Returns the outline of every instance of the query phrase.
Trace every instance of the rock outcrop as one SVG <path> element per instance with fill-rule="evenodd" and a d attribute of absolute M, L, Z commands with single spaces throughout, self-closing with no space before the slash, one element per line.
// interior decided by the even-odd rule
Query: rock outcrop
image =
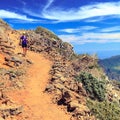
<path fill-rule="evenodd" d="M 49 84 L 48 85 L 45 90 L 46 91 L 51 94 L 51 93 L 54 94 L 53 100 L 51 101 L 56 104 L 65 106 L 65 107 L 69 113 L 70 112 L 73 117 L 73 118 L 70 119 L 85 120 L 89 120 L 87 119 L 95 120 L 94 116 L 92 115 L 90 111 L 86 105 L 86 102 L 87 94 L 81 83 L 75 81 L 74 77 L 76 74 L 73 68 L 71 67 L 72 63 L 71 63 L 65 59 L 64 58 L 64 57 L 57 53 L 56 53 L 54 61 L 54 63 L 50 72 L 52 75 L 52 77 Z"/>
<path fill-rule="evenodd" d="M 68 43 L 64 42 L 60 39 L 58 37 L 54 37 L 54 34 L 53 37 L 49 36 L 50 35 L 46 33 L 42 34 L 44 33 L 37 33 L 34 31 L 27 31 L 27 34 L 29 38 L 29 49 L 36 52 L 45 52 L 50 53 L 51 51 L 55 51 L 59 53 L 59 54 L 63 56 L 67 59 L 69 59 L 72 55 L 74 53 L 72 45 L 71 45 Z"/>

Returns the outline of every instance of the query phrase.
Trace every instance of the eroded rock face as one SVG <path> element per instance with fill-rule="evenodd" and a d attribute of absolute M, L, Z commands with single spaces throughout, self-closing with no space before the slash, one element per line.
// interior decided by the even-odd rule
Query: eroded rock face
<path fill-rule="evenodd" d="M 52 77 L 49 84 L 48 85 L 45 90 L 46 91 L 51 94 L 51 93 L 55 95 L 54 96 L 52 102 L 58 105 L 60 105 L 65 106 L 65 107 L 67 110 L 67 112 L 71 113 L 73 117 L 73 118 L 70 119 L 77 120 L 89 120 L 87 119 L 95 120 L 94 116 L 92 116 L 90 111 L 86 105 L 86 100 L 87 94 L 85 90 L 82 85 L 82 83 L 80 83 L 74 80 L 74 75 L 76 75 L 75 71 L 71 66 L 72 63 L 68 62 L 65 58 L 59 55 L 61 54 L 56 54 L 54 61 L 54 63 L 50 72 L 50 73 L 52 76 Z"/>
<path fill-rule="evenodd" d="M 15 116 L 23 112 L 23 106 L 19 105 L 18 105 L 13 102 L 6 96 L 4 92 L 0 91 L 0 95 L 1 93 L 0 98 L 0 114 L 3 119 L 5 119 L 11 116 Z"/>
<path fill-rule="evenodd" d="M 29 31 L 27 32 L 29 39 L 29 49 L 36 52 L 41 52 L 43 51 L 49 53 L 49 52 L 54 51 L 58 52 L 59 54 L 63 56 L 67 59 L 69 59 L 74 52 L 73 51 L 73 47 L 68 43 L 63 42 L 62 40 L 57 37 L 55 38 L 51 38 L 47 33 L 45 34 L 40 34 L 40 33 L 38 34 L 33 31 Z"/>
<path fill-rule="evenodd" d="M 12 101 L 8 98 L 5 91 L 4 90 L 3 88 L 2 90 L 0 86 L 0 112 L 1 120 L 4 119 L 6 119 L 10 117 L 10 116 L 14 116 L 18 115 L 23 112 L 23 106 L 22 105 L 18 105 Z"/>
<path fill-rule="evenodd" d="M 9 34 L 6 32 L 11 31 L 12 31 L 12 30 L 8 24 L 1 19 L 0 20 L 0 52 L 8 52 L 10 55 L 13 51 L 14 47 L 12 46 L 12 42 L 9 38 Z"/>
<path fill-rule="evenodd" d="M 19 114 L 23 112 L 23 108 L 24 107 L 20 106 L 15 105 L 17 106 L 13 105 L 15 106 L 11 106 L 3 105 L 5 106 L 0 106 L 0 111 L 2 118 L 6 119 L 6 118 L 10 116 L 14 116 Z"/>
<path fill-rule="evenodd" d="M 15 47 L 13 42 L 11 38 L 10 40 L 9 32 L 12 32 L 13 31 L 8 24 L 1 20 L 0 21 L 0 54 L 4 56 L 3 65 L 4 63 L 9 65 L 9 63 L 4 59 L 6 58 L 10 58 L 13 54 L 14 56 L 14 53 Z"/>
<path fill-rule="evenodd" d="M 0 52 L 4 52 L 3 53 L 11 55 L 14 54 L 14 46 L 13 46 L 11 41 L 9 39 L 7 35 L 0 32 Z"/>
<path fill-rule="evenodd" d="M 16 40 L 17 40 L 17 35 L 20 34 L 16 31 L 10 28 L 10 26 L 6 23 L 4 21 L 0 20 L 0 119 L 2 119 L 0 120 L 5 119 L 3 120 L 11 118 L 12 116 L 16 116 L 23 112 L 23 107 L 22 105 L 18 105 L 14 102 L 10 100 L 7 96 L 6 91 L 8 91 L 12 89 L 19 89 L 23 88 L 22 79 L 25 73 L 25 69 L 22 69 L 27 67 L 31 64 L 32 64 L 31 60 L 27 59 L 28 58 L 23 58 L 21 54 L 17 54 L 15 50 L 16 47 L 15 44 L 16 41 L 13 41 Z M 15 37 L 14 40 L 13 40 L 13 37 Z"/>

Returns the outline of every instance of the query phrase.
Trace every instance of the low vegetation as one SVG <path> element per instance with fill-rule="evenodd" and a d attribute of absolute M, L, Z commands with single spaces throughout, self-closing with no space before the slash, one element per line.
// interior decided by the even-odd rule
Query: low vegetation
<path fill-rule="evenodd" d="M 106 100 L 105 99 L 105 95 L 106 91 L 105 86 L 105 82 L 104 81 L 100 81 L 93 77 L 91 74 L 83 72 L 84 73 L 81 73 L 78 77 L 77 75 L 76 81 L 77 79 L 80 83 L 81 81 L 87 93 L 89 94 L 90 98 L 99 100 L 100 101 Z"/>
<path fill-rule="evenodd" d="M 120 106 L 117 102 L 113 102 L 105 101 L 101 102 L 89 100 L 87 101 L 87 105 L 91 111 L 96 117 L 97 118 L 100 120 L 120 120 Z"/>
<path fill-rule="evenodd" d="M 35 33 L 43 35 L 45 34 L 51 38 L 55 39 L 55 40 L 59 39 L 54 33 L 45 28 L 39 26 L 35 29 Z"/>

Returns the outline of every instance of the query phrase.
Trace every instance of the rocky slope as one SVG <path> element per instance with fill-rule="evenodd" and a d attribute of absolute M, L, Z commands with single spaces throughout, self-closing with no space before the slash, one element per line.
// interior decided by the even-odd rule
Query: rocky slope
<path fill-rule="evenodd" d="M 36 30 L 15 30 L 11 29 L 8 24 L 1 20 L 0 21 L 0 92 L 0 109 L 1 119 L 10 120 L 18 120 L 22 118 L 24 120 L 39 120 L 40 118 L 44 120 L 52 120 L 52 118 L 43 116 L 37 111 L 41 108 L 45 109 L 45 113 L 52 114 L 48 112 L 46 107 L 50 108 L 50 104 L 45 103 L 44 101 L 49 100 L 51 101 L 52 106 L 57 105 L 66 111 L 68 116 L 72 117 L 66 117 L 62 119 L 81 120 L 96 120 L 101 119 L 105 120 L 107 119 L 114 120 L 119 120 L 120 116 L 119 111 L 120 110 L 117 106 L 119 107 L 120 95 L 119 89 L 120 85 L 119 83 L 109 81 L 107 77 L 100 66 L 98 65 L 98 61 L 96 57 L 87 55 L 76 55 L 73 50 L 73 47 L 68 43 L 64 42 L 51 32 L 41 27 L 36 28 Z M 35 54 L 39 54 L 44 56 L 44 61 L 48 60 L 52 62 L 49 72 L 49 77 L 41 91 L 39 96 L 39 92 L 36 94 L 31 91 L 31 89 L 37 90 L 36 93 L 39 89 L 36 83 L 32 89 L 32 86 L 35 80 L 32 81 L 33 78 L 31 76 L 30 84 L 25 75 L 28 75 L 29 68 L 36 65 L 35 69 L 32 73 L 37 71 L 38 79 L 41 74 L 44 79 L 45 75 L 41 72 L 42 68 L 38 67 L 37 68 L 37 64 L 40 65 L 42 60 L 37 60 L 37 57 L 34 57 Z M 16 91 L 20 94 L 24 89 L 32 95 L 33 101 L 35 101 L 34 97 L 39 97 L 38 100 L 43 99 L 44 104 L 41 104 L 37 101 L 38 106 L 32 103 L 32 105 L 27 103 L 30 99 L 19 96 L 15 96 L 16 101 L 13 101 L 11 96 L 14 95 L 9 91 Z M 29 52 L 27 57 L 23 57 L 21 53 L 21 48 L 19 45 L 19 40 L 20 36 L 23 31 L 28 35 L 29 43 L 28 50 L 34 52 Z M 30 112 L 35 117 L 35 109 L 38 116 L 38 118 L 33 118 L 28 113 Z M 51 95 L 50 100 L 45 96 L 46 94 Z M 110 108 L 115 110 L 115 112 L 108 111 Z M 57 120 L 59 120 L 57 114 L 54 114 Z M 99 114 L 106 111 L 105 115 Z M 103 107 L 106 103 L 108 108 Z M 112 115 L 109 119 L 108 113 Z M 110 105 L 113 104 L 114 108 L 113 109 Z M 40 79 L 43 84 L 45 82 Z M 98 105 L 102 107 L 97 107 L 95 105 Z M 63 113 L 60 114 L 64 117 Z M 32 111 L 32 106 L 34 106 Z M 102 109 L 97 109 L 99 108 L 104 108 Z M 43 105 L 47 104 L 48 106 Z M 115 105 L 112 103 L 116 103 Z M 28 106 L 26 110 L 26 106 Z"/>

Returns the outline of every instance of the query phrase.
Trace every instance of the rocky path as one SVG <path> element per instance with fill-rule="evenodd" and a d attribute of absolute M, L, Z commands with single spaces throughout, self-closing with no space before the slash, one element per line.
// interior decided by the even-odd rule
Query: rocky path
<path fill-rule="evenodd" d="M 16 90 L 9 93 L 9 98 L 10 96 L 12 100 L 24 106 L 24 112 L 19 116 L 20 118 L 18 119 L 27 120 L 70 120 L 70 116 L 67 114 L 59 107 L 51 102 L 51 95 L 49 95 L 46 93 L 44 93 L 44 90 L 48 82 L 49 76 L 50 78 L 49 73 L 52 63 L 52 62 L 43 57 L 43 55 L 37 54 L 29 51 L 27 56 L 31 61 L 32 59 L 33 64 L 29 69 L 27 72 L 27 75 L 25 79 L 25 89 L 21 90 Z"/>

